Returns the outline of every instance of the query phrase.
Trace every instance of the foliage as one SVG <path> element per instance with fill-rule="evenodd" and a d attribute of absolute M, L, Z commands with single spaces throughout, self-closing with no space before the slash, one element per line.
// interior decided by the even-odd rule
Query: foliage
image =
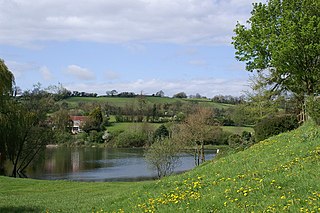
<path fill-rule="evenodd" d="M 99 132 L 95 130 L 93 130 L 88 133 L 87 141 L 90 143 L 103 143 L 104 141 L 102 137 L 104 133 L 105 132 Z"/>
<path fill-rule="evenodd" d="M 92 130 L 100 131 L 101 129 L 101 125 L 103 122 L 103 117 L 101 109 L 101 107 L 95 107 L 90 113 L 88 118 L 87 118 L 85 123 L 83 127 L 82 128 L 84 131 L 88 133 L 89 132 Z"/>
<path fill-rule="evenodd" d="M 147 161 L 152 167 L 156 169 L 159 178 L 170 175 L 173 171 L 179 164 L 180 163 L 178 153 L 179 151 L 179 147 L 171 140 L 167 138 L 158 138 L 147 150 L 145 154 L 145 157 Z"/>
<path fill-rule="evenodd" d="M 12 164 L 13 165 L 12 176 L 15 177 L 18 175 L 23 178 L 24 175 L 24 171 L 40 151 L 46 147 L 44 146 L 52 141 L 53 135 L 51 129 L 46 123 L 43 115 L 39 114 L 39 110 L 29 108 L 24 104 L 18 103 L 13 101 L 7 104 L 10 104 L 10 110 L 5 114 L 0 114 L 0 140 L 4 143 L 6 151 L 5 153 Z M 38 108 L 42 108 L 39 105 Z"/>
<path fill-rule="evenodd" d="M 285 114 L 281 115 L 278 115 L 270 117 L 264 119 L 260 122 L 254 127 L 255 133 L 256 141 L 260 141 L 265 139 L 274 135 L 280 134 L 280 133 L 292 130 L 298 127 L 298 121 L 295 115 L 292 115 Z"/>
<path fill-rule="evenodd" d="M 187 98 L 187 96 L 185 92 L 180 92 L 176 94 L 172 97 L 177 98 Z"/>
<path fill-rule="evenodd" d="M 146 135 L 145 135 L 140 132 L 126 131 L 121 133 L 116 137 L 115 142 L 115 146 L 119 148 L 126 148 L 137 147 L 141 147 L 145 145 L 147 140 L 148 139 Z"/>
<path fill-rule="evenodd" d="M 60 109 L 60 110 L 55 112 L 52 116 L 53 121 L 54 125 L 54 128 L 58 131 L 66 132 L 70 132 L 70 130 L 72 126 L 72 120 L 70 118 L 68 111 L 64 109 Z"/>
<path fill-rule="evenodd" d="M 7 95 L 12 95 L 14 82 L 14 75 L 10 72 L 8 68 L 5 64 L 3 60 L 0 57 L 0 96 Z"/>
<path fill-rule="evenodd" d="M 154 138 L 159 139 L 169 137 L 169 131 L 164 124 L 163 124 L 159 126 L 154 133 Z"/>
<path fill-rule="evenodd" d="M 307 108 L 308 112 L 311 117 L 316 123 L 316 124 L 320 125 L 320 97 L 318 96 L 319 97 L 310 96 L 307 101 Z"/>
<path fill-rule="evenodd" d="M 236 36 L 233 39 L 233 44 L 236 50 L 236 58 L 241 61 L 246 61 L 246 70 L 251 71 L 257 70 L 260 71 L 265 70 L 269 70 L 268 84 L 273 85 L 273 89 L 283 89 L 301 95 L 305 94 L 309 95 L 320 92 L 320 61 L 319 57 L 320 53 L 320 15 L 319 17 L 320 3 L 318 0 L 271 0 L 266 3 L 257 3 L 253 4 L 252 16 L 248 21 L 248 26 L 238 23 L 235 29 Z"/>
<path fill-rule="evenodd" d="M 204 108 L 197 107 L 194 113 L 188 115 L 184 121 L 179 127 L 175 134 L 173 135 L 175 140 L 177 140 L 182 146 L 195 147 L 195 151 L 194 153 L 196 166 L 205 161 L 204 150 L 204 144 L 206 140 L 212 131 L 212 127 L 210 122 L 213 115 L 211 110 Z"/>

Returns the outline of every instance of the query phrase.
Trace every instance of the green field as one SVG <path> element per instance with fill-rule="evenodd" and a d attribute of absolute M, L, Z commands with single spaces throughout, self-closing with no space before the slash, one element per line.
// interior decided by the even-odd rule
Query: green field
<path fill-rule="evenodd" d="M 138 98 L 136 97 L 129 98 L 125 97 L 71 97 L 64 100 L 63 101 L 69 104 L 69 107 L 73 108 L 77 107 L 79 103 L 102 103 L 106 104 L 107 103 L 114 106 L 122 107 L 126 105 L 137 101 Z M 146 96 L 145 99 L 147 104 L 162 104 L 166 103 L 170 104 L 178 102 L 185 103 L 197 103 L 202 106 L 212 107 L 220 109 L 224 109 L 232 107 L 233 105 L 228 104 L 216 103 L 206 99 L 182 99 L 178 98 L 160 97 L 152 97 Z"/>
<path fill-rule="evenodd" d="M 231 126 L 222 126 L 222 128 L 225 132 L 226 131 L 230 132 L 234 134 L 238 134 L 241 135 L 243 131 L 245 131 L 253 133 L 254 131 L 255 130 L 251 127 L 247 127 Z"/>
<path fill-rule="evenodd" d="M 0 177 L 0 212 L 193 212 L 304 212 L 320 212 L 320 186 L 319 182 L 320 166 L 320 128 L 310 123 L 288 133 L 284 133 L 261 142 L 244 151 L 228 155 L 206 163 L 186 173 L 165 178 L 159 181 L 124 183 L 88 183 L 61 181 L 46 181 Z"/>

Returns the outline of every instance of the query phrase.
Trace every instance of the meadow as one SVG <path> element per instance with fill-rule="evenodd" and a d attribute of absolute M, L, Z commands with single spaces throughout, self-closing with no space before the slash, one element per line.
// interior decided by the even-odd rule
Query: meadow
<path fill-rule="evenodd" d="M 153 181 L 125 183 L 92 183 L 61 181 L 47 181 L 24 179 L 14 179 L 6 177 L 0 177 L 0 212 L 320 212 L 320 187 L 319 183 L 320 165 L 320 128 L 312 123 L 308 123 L 293 131 L 269 138 L 243 151 L 230 154 L 205 163 L 189 172 Z"/>

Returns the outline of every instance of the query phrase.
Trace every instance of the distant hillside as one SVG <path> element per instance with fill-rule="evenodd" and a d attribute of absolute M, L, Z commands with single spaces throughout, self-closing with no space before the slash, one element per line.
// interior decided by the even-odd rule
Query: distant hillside
<path fill-rule="evenodd" d="M 120 107 L 124 106 L 127 104 L 131 103 L 136 100 L 137 100 L 137 97 L 71 97 L 64 100 L 63 101 L 67 103 L 72 107 L 76 107 L 78 103 L 82 102 L 85 103 L 108 103 L 108 104 Z M 233 106 L 235 106 L 230 104 L 216 103 L 210 100 L 206 99 L 184 99 L 178 98 L 160 97 L 156 97 L 146 96 L 145 99 L 147 104 L 162 104 L 166 103 L 170 104 L 178 102 L 185 103 L 197 103 L 202 106 L 215 107 L 213 108 L 224 109 L 229 108 Z"/>
<path fill-rule="evenodd" d="M 320 165 L 320 128 L 313 124 L 309 123 L 296 130 L 273 137 L 259 143 L 244 151 L 232 154 L 206 163 L 186 173 L 165 178 L 159 181 L 154 181 L 131 183 L 85 183 L 61 181 L 40 181 L 24 179 L 12 179 L 0 176 L 0 212 L 19 212 L 23 211 L 52 212 L 193 212 L 320 212 L 320 187 L 319 183 Z"/>

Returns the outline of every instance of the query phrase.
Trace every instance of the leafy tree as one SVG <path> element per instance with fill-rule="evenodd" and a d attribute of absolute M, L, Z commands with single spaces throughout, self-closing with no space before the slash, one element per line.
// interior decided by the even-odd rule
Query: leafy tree
<path fill-rule="evenodd" d="M 9 71 L 8 67 L 7 67 L 2 59 L 0 59 L 0 94 L 1 98 L 3 95 L 11 95 L 13 90 L 14 80 L 14 75 Z"/>
<path fill-rule="evenodd" d="M 70 127 L 72 127 L 72 120 L 71 120 L 67 110 L 63 109 L 60 109 L 60 110 L 54 113 L 53 116 L 53 121 L 55 129 L 64 132 L 70 132 Z"/>
<path fill-rule="evenodd" d="M 157 174 L 159 178 L 172 174 L 173 170 L 178 166 L 180 162 L 178 154 L 179 152 L 179 147 L 171 140 L 167 138 L 165 139 L 157 139 L 147 150 L 145 154 L 145 157 L 147 161 L 151 166 L 157 170 Z"/>
<path fill-rule="evenodd" d="M 236 50 L 236 59 L 246 62 L 246 69 L 251 72 L 256 70 L 259 71 L 267 70 L 269 73 L 267 84 L 272 85 L 273 90 L 278 89 L 287 90 L 302 96 L 309 95 L 320 92 L 320 44 L 320 1 L 316 0 L 271 0 L 266 3 L 257 3 L 253 4 L 252 16 L 247 22 L 246 26 L 242 24 L 238 23 L 234 31 L 236 34 L 233 38 L 233 44 Z"/>
<path fill-rule="evenodd" d="M 101 125 L 103 122 L 103 116 L 102 114 L 101 107 L 99 106 L 97 107 L 91 111 L 83 127 L 83 130 L 86 132 L 90 132 L 91 130 L 95 130 L 100 131 L 101 129 Z"/>
<path fill-rule="evenodd" d="M 0 117 L 5 116 L 8 112 L 10 110 L 10 106 L 8 105 L 8 101 L 10 101 L 10 97 L 12 94 L 13 87 L 14 83 L 14 76 L 9 70 L 2 59 L 0 59 Z M 4 172 L 4 163 L 6 159 L 6 148 L 4 140 L 0 140 L 0 174 Z"/>
<path fill-rule="evenodd" d="M 13 165 L 12 176 L 14 177 L 21 176 L 25 176 L 23 172 L 36 157 L 42 149 L 44 149 L 46 144 L 50 143 L 53 138 L 53 133 L 50 127 L 46 121 L 47 107 L 42 104 L 50 102 L 47 101 L 43 102 L 39 100 L 34 102 L 32 98 L 24 97 L 24 99 L 20 102 L 12 100 L 7 102 L 8 107 L 9 110 L 4 114 L 0 114 L 0 141 L 4 144 L 5 152 L 0 154 L 5 154 Z"/>

